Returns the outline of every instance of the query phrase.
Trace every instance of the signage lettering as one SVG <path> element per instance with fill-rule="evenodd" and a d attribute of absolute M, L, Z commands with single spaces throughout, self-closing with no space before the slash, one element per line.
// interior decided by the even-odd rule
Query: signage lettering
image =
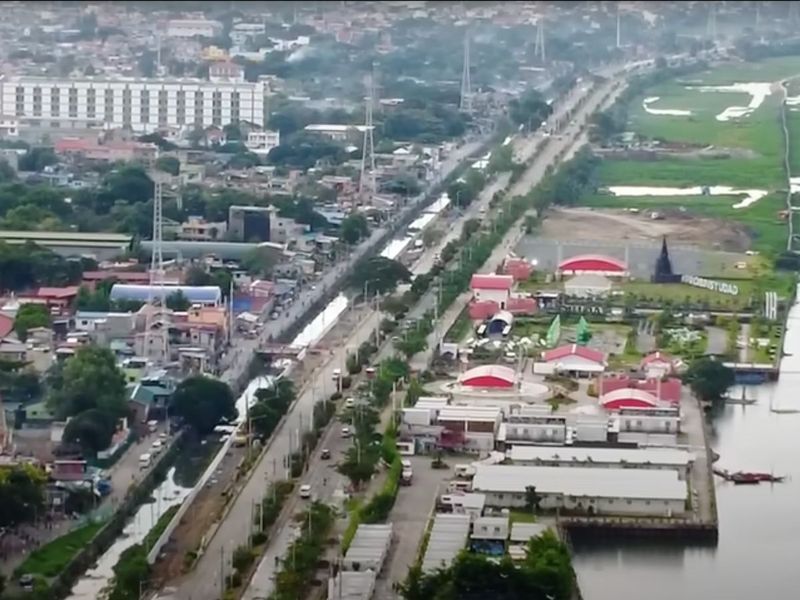
<path fill-rule="evenodd" d="M 739 294 L 739 290 L 737 285 L 730 283 L 711 280 L 700 277 L 687 275 L 681 275 L 681 282 L 696 287 L 706 289 L 716 292 L 734 296 Z"/>

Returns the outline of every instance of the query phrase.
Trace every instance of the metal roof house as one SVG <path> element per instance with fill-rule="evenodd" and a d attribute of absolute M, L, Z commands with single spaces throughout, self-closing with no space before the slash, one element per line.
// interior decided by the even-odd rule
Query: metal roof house
<path fill-rule="evenodd" d="M 558 509 L 584 513 L 590 515 L 659 516 L 671 516 L 683 514 L 686 510 L 688 488 L 685 481 L 680 481 L 677 471 L 616 468 L 515 466 L 517 465 L 477 465 L 472 484 L 473 490 L 487 495 L 487 505 L 505 508 L 522 507 L 526 506 L 526 489 L 534 487 L 542 509 Z"/>
<path fill-rule="evenodd" d="M 182 292 L 191 303 L 209 306 L 219 306 L 222 302 L 222 290 L 217 286 L 164 286 L 164 292 L 167 296 L 178 291 Z M 160 286 L 140 285 L 116 284 L 111 287 L 110 297 L 111 301 L 123 300 L 147 302 L 151 299 L 159 296 L 162 292 Z"/>

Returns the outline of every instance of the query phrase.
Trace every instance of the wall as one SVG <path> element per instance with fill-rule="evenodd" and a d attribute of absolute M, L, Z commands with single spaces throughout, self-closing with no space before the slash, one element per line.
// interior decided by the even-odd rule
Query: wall
<path fill-rule="evenodd" d="M 560 494 L 540 494 L 540 507 L 547 510 L 563 509 L 581 511 L 586 511 L 589 506 L 594 507 L 595 514 L 602 515 L 615 515 L 666 516 L 670 510 L 673 516 L 682 514 L 685 510 L 685 500 L 633 500 L 618 498 L 584 498 L 569 500 Z M 501 494 L 482 491 L 486 496 L 486 502 L 487 506 L 506 508 L 524 507 L 526 503 L 525 493 L 505 493 Z"/>

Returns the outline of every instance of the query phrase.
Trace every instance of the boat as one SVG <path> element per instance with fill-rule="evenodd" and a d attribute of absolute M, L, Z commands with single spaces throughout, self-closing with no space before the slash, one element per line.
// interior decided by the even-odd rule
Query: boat
<path fill-rule="evenodd" d="M 769 482 L 774 483 L 784 481 L 785 476 L 777 476 L 770 473 L 756 472 L 744 472 L 740 471 L 732 473 L 726 470 L 713 468 L 713 473 L 727 481 L 733 482 L 734 484 L 743 485 L 757 484 L 763 482 Z"/>

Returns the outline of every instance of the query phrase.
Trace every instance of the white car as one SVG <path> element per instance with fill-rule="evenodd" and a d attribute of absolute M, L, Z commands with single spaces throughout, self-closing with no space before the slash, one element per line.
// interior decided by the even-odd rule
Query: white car
<path fill-rule="evenodd" d="M 346 426 L 341 428 L 341 436 L 344 438 L 349 438 L 351 434 L 350 428 Z"/>
<path fill-rule="evenodd" d="M 159 440 L 155 440 L 157 441 L 154 441 L 151 447 L 151 452 L 155 454 L 158 454 L 163 448 L 163 443 Z"/>
<path fill-rule="evenodd" d="M 354 398 L 350 397 L 346 399 L 345 403 L 345 407 L 349 409 L 354 407 L 355 403 L 355 402 Z"/>
<path fill-rule="evenodd" d="M 311 495 L 311 489 L 312 491 L 311 485 L 307 484 L 302 484 L 299 491 L 300 498 L 305 499 L 310 499 Z"/>

